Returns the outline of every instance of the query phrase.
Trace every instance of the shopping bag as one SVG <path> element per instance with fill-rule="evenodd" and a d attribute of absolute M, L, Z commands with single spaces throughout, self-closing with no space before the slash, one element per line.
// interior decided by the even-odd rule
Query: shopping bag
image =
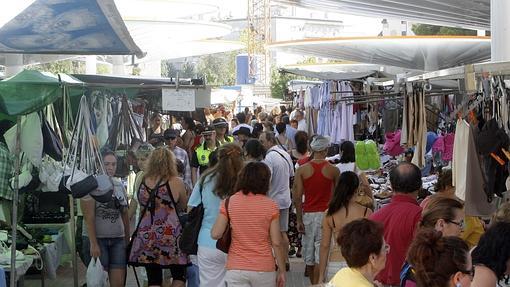
<path fill-rule="evenodd" d="M 228 198 L 225 201 L 225 207 L 227 215 L 228 221 L 227 227 L 226 228 L 221 238 L 217 240 L 216 244 L 216 248 L 225 253 L 228 253 L 231 243 L 232 239 L 231 228 L 229 213 L 228 206 L 230 197 L 226 197 Z"/>
<path fill-rule="evenodd" d="M 86 281 L 87 287 L 107 287 L 108 285 L 108 275 L 106 271 L 105 272 L 99 258 L 92 258 L 88 266 L 86 276 Z"/>

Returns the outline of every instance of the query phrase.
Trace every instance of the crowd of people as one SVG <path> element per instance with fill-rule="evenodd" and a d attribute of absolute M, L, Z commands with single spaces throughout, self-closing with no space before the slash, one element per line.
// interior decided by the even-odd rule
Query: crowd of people
<path fill-rule="evenodd" d="M 110 276 L 110 286 L 123 286 L 127 264 L 139 267 L 150 286 L 285 286 L 290 256 L 302 257 L 306 267 L 304 276 L 309 277 L 310 283 L 344 287 L 376 286 L 491 287 L 505 281 L 510 270 L 510 204 L 504 204 L 490 222 L 464 214 L 462 201 L 455 197 L 451 171 L 444 171 L 440 176 L 436 193 L 419 203 L 417 199 L 422 187 L 421 169 L 411 163 L 402 162 L 390 172 L 392 202 L 377 209 L 366 175 L 357 169 L 355 162 L 355 145 L 351 142 L 341 143 L 339 162 L 332 163 L 327 158 L 331 143 L 328 137 L 307 134 L 302 110 L 288 111 L 282 107 L 278 113 L 246 110 L 229 120 L 209 114 L 208 123 L 198 123 L 189 117 L 181 120 L 182 130 L 162 129 L 161 116 L 156 114 L 152 117 L 147 142 L 141 145 L 136 154 L 138 164 L 133 197 L 128 200 L 127 193 L 117 181 L 113 181 L 115 201 L 102 202 L 100 197 L 87 197 L 81 200 L 85 223 L 82 256 L 86 264 L 93 258 L 99 258 Z M 189 210 L 203 207 L 203 215 L 197 237 L 197 251 L 194 255 L 183 252 L 179 243 Z M 108 175 L 113 179 L 116 161 L 114 153 L 104 152 L 103 157 Z M 227 254 L 217 247 L 218 240 L 230 232 L 231 241 Z"/>

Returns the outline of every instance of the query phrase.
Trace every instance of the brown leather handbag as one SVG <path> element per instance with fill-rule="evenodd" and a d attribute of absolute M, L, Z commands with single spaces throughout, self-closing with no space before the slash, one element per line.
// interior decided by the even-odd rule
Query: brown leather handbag
<path fill-rule="evenodd" d="M 216 248 L 220 250 L 225 253 L 228 253 L 231 243 L 232 238 L 231 237 L 231 229 L 229 212 L 228 208 L 229 202 L 230 197 L 227 197 L 225 201 L 225 207 L 227 215 L 228 221 L 227 226 L 221 238 L 217 240 L 216 244 Z"/>

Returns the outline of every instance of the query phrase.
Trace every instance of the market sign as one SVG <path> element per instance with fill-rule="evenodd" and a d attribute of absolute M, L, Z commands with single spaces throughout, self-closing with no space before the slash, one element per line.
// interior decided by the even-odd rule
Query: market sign
<path fill-rule="evenodd" d="M 182 89 L 168 88 L 162 88 L 162 111 L 195 111 L 196 107 L 195 108 L 195 103 L 196 89 L 180 88 Z"/>

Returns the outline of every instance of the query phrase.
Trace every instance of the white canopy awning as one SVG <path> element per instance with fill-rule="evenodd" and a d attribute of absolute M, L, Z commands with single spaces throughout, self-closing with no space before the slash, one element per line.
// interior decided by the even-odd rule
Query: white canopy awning
<path fill-rule="evenodd" d="M 436 36 L 404 36 L 400 37 L 361 37 L 314 39 L 280 42 L 273 43 L 267 47 L 271 50 L 295 54 L 350 61 L 387 66 L 401 67 L 406 69 L 430 71 L 489 60 L 491 52 L 489 37 L 476 37 L 450 36 L 446 37 Z"/>
<path fill-rule="evenodd" d="M 276 0 L 276 2 L 296 6 L 336 13 L 383 17 L 384 18 L 392 18 L 419 22 L 439 25 L 489 30 L 490 28 L 490 0 L 392 0 L 284 0 Z"/>

